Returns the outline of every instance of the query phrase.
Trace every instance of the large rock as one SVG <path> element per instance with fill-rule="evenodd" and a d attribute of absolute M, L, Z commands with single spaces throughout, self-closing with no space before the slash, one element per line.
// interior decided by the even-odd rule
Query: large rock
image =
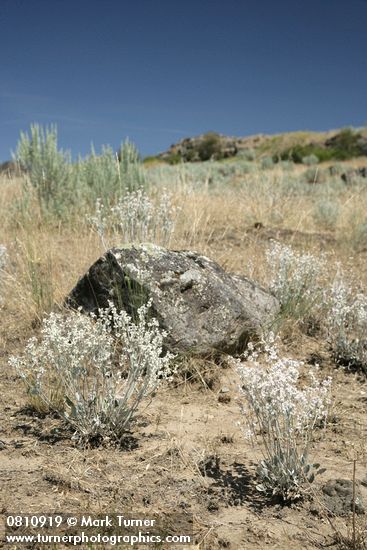
<path fill-rule="evenodd" d="M 91 266 L 89 270 L 79 281 L 66 300 L 67 305 L 74 308 L 81 307 L 83 311 L 97 313 L 99 308 L 105 308 L 111 299 L 119 308 L 123 308 L 133 315 L 141 304 L 146 302 L 148 298 L 152 298 L 152 313 L 159 320 L 161 328 L 167 332 L 165 343 L 170 350 L 206 354 L 216 351 L 231 353 L 240 352 L 244 349 L 249 339 L 259 337 L 263 330 L 270 326 L 279 310 L 279 304 L 274 297 L 255 283 L 241 276 L 229 274 L 213 261 L 192 251 L 172 251 L 153 245 L 141 245 L 117 249 L 111 249 Z"/>

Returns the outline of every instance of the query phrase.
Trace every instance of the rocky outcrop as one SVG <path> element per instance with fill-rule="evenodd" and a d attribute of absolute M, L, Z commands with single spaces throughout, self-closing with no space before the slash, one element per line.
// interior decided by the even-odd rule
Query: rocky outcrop
<path fill-rule="evenodd" d="M 279 310 L 279 305 L 275 297 L 254 282 L 238 275 L 233 275 L 223 270 L 218 264 L 206 257 L 191 251 L 173 251 L 153 245 L 140 245 L 117 249 L 111 249 L 92 265 L 89 270 L 79 281 L 66 300 L 66 305 L 75 308 L 81 307 L 83 311 L 98 313 L 98 308 L 105 308 L 111 299 L 119 308 L 124 308 L 130 315 L 134 315 L 138 307 L 149 299 L 153 300 L 151 312 L 159 321 L 161 328 L 168 332 L 164 343 L 168 349 L 181 352 L 192 352 L 196 354 L 209 354 L 215 352 L 238 353 L 243 351 L 249 339 L 258 338 L 264 329 L 268 328 L 274 320 Z"/>
<path fill-rule="evenodd" d="M 216 160 L 238 156 L 242 158 L 247 158 L 250 151 L 253 157 L 249 160 L 253 160 L 255 154 L 254 150 L 266 141 L 267 137 L 260 134 L 255 136 L 243 137 L 245 138 L 226 136 L 212 132 L 193 137 L 184 139 L 173 145 L 165 152 L 158 155 L 158 158 L 170 162 L 190 162 L 210 160 Z"/>
<path fill-rule="evenodd" d="M 198 136 L 184 139 L 174 145 L 166 152 L 158 156 L 164 160 L 169 160 L 176 157 L 185 162 L 195 161 L 216 160 L 232 157 L 236 155 L 238 151 L 238 139 L 221 135 L 214 132 L 209 132 Z"/>

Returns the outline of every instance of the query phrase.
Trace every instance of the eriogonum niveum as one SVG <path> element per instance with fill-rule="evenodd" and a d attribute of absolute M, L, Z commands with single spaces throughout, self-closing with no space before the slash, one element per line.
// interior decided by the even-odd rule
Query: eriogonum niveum
<path fill-rule="evenodd" d="M 328 332 L 328 339 L 335 357 L 338 362 L 351 367 L 359 367 L 367 373 L 367 296 L 361 292 L 355 293 L 349 285 L 344 281 L 339 270 L 332 284 L 329 299 L 329 312 L 326 319 L 326 323 Z"/>
<path fill-rule="evenodd" d="M 172 198 L 170 194 L 164 191 L 154 202 L 143 189 L 127 193 L 117 201 L 116 205 L 106 209 L 99 198 L 96 203 L 96 211 L 94 216 L 88 219 L 96 229 L 104 247 L 106 248 L 105 242 L 106 236 L 110 235 L 119 240 L 119 244 L 128 243 L 139 243 L 148 242 L 168 246 L 174 231 L 177 208 L 172 205 Z"/>
<path fill-rule="evenodd" d="M 298 319 L 307 317 L 320 307 L 322 300 L 323 291 L 320 283 L 325 267 L 325 262 L 323 258 L 318 258 L 310 254 L 298 253 L 290 247 L 277 242 L 273 242 L 271 247 L 267 250 L 266 255 L 267 260 L 270 271 L 270 289 L 278 299 L 281 305 L 282 311 L 288 316 Z"/>
<path fill-rule="evenodd" d="M 300 368 L 304 365 L 299 361 L 279 356 L 277 346 L 271 335 L 261 350 L 257 350 L 251 344 L 245 358 L 246 362 L 236 361 L 237 370 L 240 376 L 240 395 L 244 402 L 241 406 L 243 414 L 247 420 L 246 434 L 254 436 L 260 434 L 264 459 L 259 463 L 258 472 L 260 480 L 258 488 L 263 491 L 268 491 L 288 501 L 297 498 L 302 495 L 302 486 L 306 480 L 312 482 L 316 473 L 321 472 L 318 464 L 310 464 L 307 457 L 314 429 L 320 420 L 325 419 L 330 398 L 330 378 L 320 382 L 315 375 L 313 370 L 309 369 L 308 374 L 310 381 L 309 385 L 301 388 L 299 384 Z"/>
<path fill-rule="evenodd" d="M 92 319 L 78 312 L 67 315 L 52 313 L 44 321 L 41 333 L 41 339 L 30 338 L 22 357 L 11 357 L 10 362 L 27 384 L 30 394 L 37 397 L 51 409 L 57 409 L 75 430 L 77 436 L 86 440 L 98 437 L 120 439 L 128 427 L 141 400 L 152 394 L 162 379 L 169 377 L 172 371 L 169 366 L 172 357 L 171 353 L 161 354 L 164 335 L 160 330 L 156 319 L 147 319 L 149 304 L 139 308 L 136 323 L 132 321 L 125 311 L 118 312 L 112 303 L 108 309 L 99 311 L 99 318 Z"/>

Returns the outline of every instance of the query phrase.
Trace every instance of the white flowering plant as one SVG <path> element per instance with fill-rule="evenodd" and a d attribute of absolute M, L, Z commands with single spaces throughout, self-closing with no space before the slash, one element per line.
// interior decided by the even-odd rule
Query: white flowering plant
<path fill-rule="evenodd" d="M 279 356 L 276 340 L 270 335 L 268 341 L 255 348 L 251 343 L 243 359 L 234 360 L 240 377 L 239 391 L 241 400 L 241 410 L 247 422 L 242 427 L 245 437 L 260 440 L 264 458 L 258 465 L 258 490 L 280 498 L 284 501 L 291 501 L 300 498 L 306 491 L 308 484 L 313 482 L 316 476 L 324 471 L 319 464 L 310 462 L 308 456 L 314 430 L 320 422 L 326 420 L 328 406 L 330 402 L 331 377 L 321 382 L 317 378 L 313 370 L 308 370 L 309 386 L 299 387 L 300 369 L 303 365 L 302 362 Z"/>
<path fill-rule="evenodd" d="M 172 196 L 164 191 L 157 201 L 153 201 L 143 188 L 127 193 L 121 197 L 115 205 L 106 209 L 100 198 L 96 202 L 95 215 L 88 219 L 97 232 L 105 249 L 106 247 L 106 236 L 110 234 L 124 243 L 137 243 L 148 242 L 168 246 L 175 230 L 175 216 L 178 210 L 172 203 Z"/>
<path fill-rule="evenodd" d="M 270 289 L 280 302 L 282 312 L 285 316 L 297 319 L 303 319 L 309 317 L 320 309 L 322 302 L 323 291 L 321 283 L 321 279 L 325 271 L 325 260 L 309 254 L 298 253 L 290 247 L 274 241 L 266 253 L 266 257 L 270 273 Z"/>
<path fill-rule="evenodd" d="M 118 311 L 111 303 L 107 309 L 99 311 L 98 319 L 87 317 L 79 311 L 64 315 L 52 312 L 44 321 L 40 339 L 30 338 L 22 357 L 11 357 L 9 361 L 27 385 L 30 396 L 44 404 L 45 408 L 57 411 L 74 428 L 76 437 L 85 441 L 105 439 L 120 440 L 129 427 L 138 407 L 142 400 L 152 395 L 161 381 L 171 377 L 173 372 L 170 366 L 173 356 L 169 352 L 162 356 L 162 345 L 165 334 L 160 330 L 156 318 L 146 319 L 150 303 L 138 309 L 137 320 L 135 324 L 125 311 Z"/>
<path fill-rule="evenodd" d="M 337 362 L 346 366 L 359 368 L 367 374 L 367 296 L 361 292 L 355 293 L 351 287 L 346 283 L 340 270 L 339 269 L 330 290 L 329 299 L 329 311 L 326 320 L 329 342 L 333 351 L 334 356 Z"/>

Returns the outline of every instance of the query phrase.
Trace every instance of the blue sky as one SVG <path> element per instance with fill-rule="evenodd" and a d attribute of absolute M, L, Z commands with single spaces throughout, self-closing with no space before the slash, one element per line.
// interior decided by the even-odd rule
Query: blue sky
<path fill-rule="evenodd" d="M 86 156 L 92 142 L 98 151 L 103 143 L 116 147 L 128 136 L 144 155 L 155 154 L 182 138 L 211 130 L 230 135 L 242 136 L 257 133 L 275 133 L 300 129 L 319 130 L 367 124 L 367 0 L 33 0 L 0 0 L 0 162 L 8 159 L 15 148 L 21 130 L 27 130 L 33 121 L 43 125 L 57 123 L 60 147 Z"/>

